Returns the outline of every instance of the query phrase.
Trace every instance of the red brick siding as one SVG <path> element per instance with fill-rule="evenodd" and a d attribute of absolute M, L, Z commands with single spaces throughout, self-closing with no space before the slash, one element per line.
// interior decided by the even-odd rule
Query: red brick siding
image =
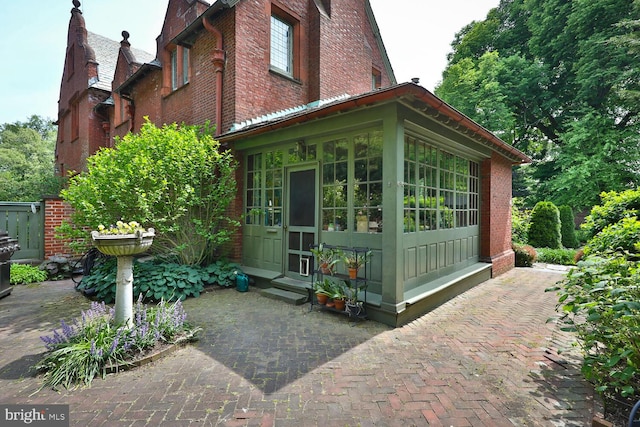
<path fill-rule="evenodd" d="M 166 122 L 162 120 L 162 111 L 161 98 L 156 94 L 159 94 L 162 86 L 162 75 L 160 71 L 153 71 L 142 79 L 132 92 L 135 107 L 134 114 L 133 132 L 138 132 L 146 117 L 153 123 L 160 127 Z"/>
<path fill-rule="evenodd" d="M 51 256 L 58 255 L 71 255 L 73 254 L 68 245 L 69 241 L 62 240 L 55 237 L 57 228 L 69 219 L 73 209 L 65 202 L 61 199 L 57 198 L 44 198 L 44 258 L 46 259 Z"/>
<path fill-rule="evenodd" d="M 504 273 L 514 267 L 515 258 L 511 246 L 511 216 L 512 170 L 510 161 L 494 152 L 492 158 L 484 161 L 481 166 L 481 197 L 482 201 L 481 212 L 481 258 L 494 264 L 492 270 L 494 276 Z"/>
<path fill-rule="evenodd" d="M 353 95 L 369 92 L 372 88 L 371 79 L 373 60 L 372 56 L 373 50 L 377 48 L 377 44 L 371 45 L 368 41 L 367 33 L 371 32 L 363 1 L 343 0 L 332 0 L 331 5 L 331 19 L 320 17 L 320 61 L 319 65 L 320 99 L 328 98 L 346 93 Z"/>

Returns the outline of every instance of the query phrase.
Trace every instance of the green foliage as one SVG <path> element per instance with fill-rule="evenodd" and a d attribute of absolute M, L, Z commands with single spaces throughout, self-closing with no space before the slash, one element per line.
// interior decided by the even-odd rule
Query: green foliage
<path fill-rule="evenodd" d="M 524 245 L 512 243 L 512 248 L 515 254 L 515 267 L 532 267 L 533 263 L 537 260 L 537 252 L 532 246 L 528 245 Z"/>
<path fill-rule="evenodd" d="M 594 256 L 578 263 L 578 268 L 571 270 L 559 288 L 549 289 L 559 291 L 559 306 L 564 316 L 559 320 L 563 330 L 576 332 L 584 354 L 584 361 L 582 371 L 586 378 L 594 383 L 597 391 L 614 396 L 640 397 L 640 347 L 637 340 L 640 335 L 640 272 L 638 262 L 629 260 L 619 254 L 610 254 L 603 257 Z"/>
<path fill-rule="evenodd" d="M 574 248 L 578 247 L 578 241 L 576 237 L 575 230 L 575 219 L 572 208 L 569 206 L 564 205 L 558 207 L 559 212 L 560 216 L 561 226 L 561 233 L 562 245 L 567 248 Z"/>
<path fill-rule="evenodd" d="M 316 261 L 316 267 L 322 269 L 323 274 L 333 274 L 334 266 L 339 262 L 342 255 L 342 250 L 335 248 L 330 248 L 326 247 L 321 243 L 316 247 L 312 247 L 310 250 L 315 257 Z"/>
<path fill-rule="evenodd" d="M 627 217 L 616 223 L 607 226 L 589 241 L 585 247 L 584 251 L 586 255 L 593 254 L 601 254 L 611 250 L 626 252 L 630 254 L 640 254 L 640 222 L 637 217 Z"/>
<path fill-rule="evenodd" d="M 57 195 L 64 180 L 55 177 L 54 168 L 54 155 L 56 136 L 55 126 L 51 122 L 34 114 L 27 122 L 6 123 L 0 126 L 0 201 L 29 201 L 40 200 L 44 194 L 52 194 Z"/>
<path fill-rule="evenodd" d="M 15 285 L 22 284 L 28 284 L 41 282 L 47 280 L 48 276 L 46 272 L 36 267 L 26 264 L 20 264 L 12 263 L 10 266 L 10 283 Z"/>
<path fill-rule="evenodd" d="M 436 89 L 436 94 L 470 117 L 529 155 L 534 161 L 526 176 L 532 180 L 520 182 L 528 186 L 527 191 L 514 187 L 518 194 L 531 194 L 531 201 L 549 200 L 581 209 L 597 203 L 598 194 L 604 190 L 623 190 L 640 184 L 640 137 L 637 105 L 640 98 L 640 69 L 637 65 L 640 57 L 637 31 L 640 26 L 640 2 L 625 0 L 508 0 L 489 12 L 485 20 L 474 22 L 464 27 L 456 36 L 442 82 Z"/>
<path fill-rule="evenodd" d="M 551 202 L 546 201 L 537 203 L 531 213 L 530 224 L 528 235 L 528 243 L 533 246 L 539 248 L 546 247 L 556 249 L 561 247 L 561 233 L 560 218 L 558 208 Z"/>
<path fill-rule="evenodd" d="M 85 229 L 96 230 L 99 225 L 115 224 L 125 212 L 128 220 L 138 221 L 144 228 L 152 227 L 157 231 L 151 251 L 157 254 L 168 254 L 177 256 L 181 264 L 198 265 L 212 260 L 216 251 L 229 240 L 239 222 L 227 217 L 227 209 L 236 195 L 235 162 L 230 152 L 221 150 L 220 144 L 193 126 L 166 125 L 159 129 L 148 121 L 142 127 L 139 134 L 129 134 L 117 141 L 115 147 L 102 149 L 88 159 L 87 171 L 71 178 L 69 188 L 61 193 L 74 209 L 72 224 L 58 230 L 63 235 L 88 239 Z"/>
<path fill-rule="evenodd" d="M 333 291 L 335 284 L 335 282 L 326 277 L 321 281 L 314 282 L 313 287 L 315 293 L 325 295 L 330 298 L 334 293 Z"/>
<path fill-rule="evenodd" d="M 91 309 L 83 312 L 81 317 L 70 324 L 61 321 L 61 331 L 54 330 L 52 335 L 41 337 L 48 350 L 43 359 L 36 365 L 36 369 L 44 373 L 44 386 L 55 388 L 61 386 L 69 388 L 79 383 L 89 385 L 97 375 L 104 377 L 109 367 L 124 365 L 132 361 L 144 351 L 153 347 L 158 343 L 171 343 L 193 339 L 197 330 L 185 324 L 186 314 L 180 302 L 169 304 L 162 300 L 156 307 L 145 307 L 139 300 L 134 309 L 133 327 L 127 328 L 114 323 L 114 310 L 109 308 L 103 303 L 93 303 Z"/>
<path fill-rule="evenodd" d="M 584 252 L 588 257 L 578 263 L 576 269 L 572 270 L 559 288 L 559 306 L 564 314 L 560 321 L 565 330 L 576 331 L 584 353 L 583 373 L 587 379 L 594 382 L 597 391 L 615 397 L 619 395 L 627 397 L 640 398 L 640 346 L 638 340 L 640 333 L 640 260 L 640 222 L 637 217 L 638 192 L 610 193 L 602 194 L 603 205 L 594 207 L 586 225 L 588 230 L 597 234 L 587 243 Z"/>
<path fill-rule="evenodd" d="M 640 189 L 635 190 L 628 190 L 620 193 L 613 191 L 600 193 L 601 205 L 597 205 L 593 207 L 590 213 L 586 218 L 582 228 L 588 232 L 591 237 L 594 236 L 608 226 L 616 223 L 626 217 L 636 217 L 640 211 Z"/>
<path fill-rule="evenodd" d="M 512 241 L 519 244 L 527 244 L 528 231 L 530 223 L 530 218 L 531 212 L 522 206 L 522 200 L 514 197 L 511 209 L 512 229 Z"/>
<path fill-rule="evenodd" d="M 236 276 L 241 273 L 240 264 L 232 262 L 228 262 L 223 260 L 219 260 L 200 269 L 203 283 L 209 285 L 214 284 L 223 287 L 231 287 L 235 286 Z"/>
<path fill-rule="evenodd" d="M 230 263 L 220 260 L 205 267 L 184 265 L 160 260 L 141 262 L 134 260 L 134 279 L 133 290 L 135 299 L 141 295 L 144 301 L 157 301 L 164 300 L 168 301 L 183 300 L 189 297 L 198 297 L 203 290 L 205 286 L 215 284 L 225 287 L 233 286 L 239 267 L 238 263 Z M 115 300 L 116 284 L 116 258 L 109 258 L 94 267 L 88 275 L 84 276 L 81 282 L 78 286 L 78 290 L 91 294 L 97 300 L 112 304 Z"/>
<path fill-rule="evenodd" d="M 579 252 L 575 249 L 559 249 L 539 248 L 537 250 L 538 258 L 538 262 L 561 265 L 575 265 L 576 261 L 575 262 L 576 254 Z"/>

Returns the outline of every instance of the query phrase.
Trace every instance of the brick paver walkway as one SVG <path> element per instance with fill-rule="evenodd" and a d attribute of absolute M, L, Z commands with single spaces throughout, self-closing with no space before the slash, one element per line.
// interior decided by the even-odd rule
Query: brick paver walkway
<path fill-rule="evenodd" d="M 191 322 L 204 328 L 199 341 L 145 367 L 95 380 L 90 388 L 56 391 L 39 390 L 40 380 L 28 371 L 45 349 L 38 338 L 59 325 L 59 318 L 72 319 L 90 304 L 74 290 L 71 281 L 17 287 L 9 297 L 0 300 L 0 403 L 69 403 L 73 426 L 402 426 L 589 426 L 594 406 L 592 388 L 581 379 L 572 336 L 561 332 L 546 319 L 554 315 L 555 295 L 543 290 L 562 278 L 561 273 L 544 269 L 517 269 L 480 285 L 402 328 L 393 329 L 372 321 L 353 323 L 344 317 L 263 298 L 257 292 L 239 293 L 232 289 L 216 290 L 184 303 Z"/>

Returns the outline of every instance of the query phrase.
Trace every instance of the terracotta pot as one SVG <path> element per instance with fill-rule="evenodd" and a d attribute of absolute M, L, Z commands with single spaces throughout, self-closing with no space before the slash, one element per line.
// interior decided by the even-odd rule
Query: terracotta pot
<path fill-rule="evenodd" d="M 327 304 L 328 296 L 324 294 L 316 294 L 316 297 L 318 304 L 322 305 L 326 305 Z"/>
<path fill-rule="evenodd" d="M 320 265 L 320 269 L 321 273 L 327 275 L 327 274 L 331 275 L 333 273 L 331 269 L 328 265 L 328 263 L 324 263 Z"/>
<path fill-rule="evenodd" d="M 356 279 L 357 277 L 358 269 L 354 268 L 349 268 L 348 271 L 350 280 L 351 279 Z"/>
<path fill-rule="evenodd" d="M 335 308 L 336 310 L 343 311 L 345 308 L 346 300 L 334 300 Z"/>

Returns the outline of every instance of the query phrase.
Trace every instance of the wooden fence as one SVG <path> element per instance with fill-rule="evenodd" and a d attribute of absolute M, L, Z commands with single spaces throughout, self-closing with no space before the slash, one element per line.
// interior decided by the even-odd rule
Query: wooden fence
<path fill-rule="evenodd" d="M 42 202 L 0 202 L 0 230 L 7 231 L 10 237 L 17 238 L 21 249 L 12 255 L 12 260 L 42 260 L 44 256 L 44 211 Z"/>

